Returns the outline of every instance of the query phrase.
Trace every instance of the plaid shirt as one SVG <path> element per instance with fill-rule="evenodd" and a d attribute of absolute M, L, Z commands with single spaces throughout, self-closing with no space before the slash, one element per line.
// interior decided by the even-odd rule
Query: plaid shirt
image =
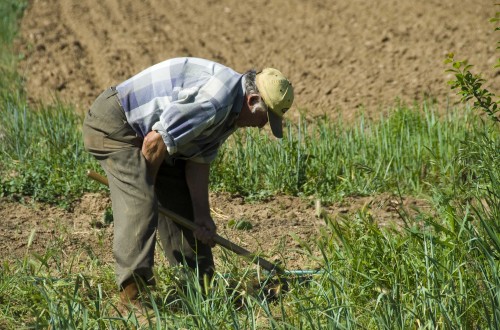
<path fill-rule="evenodd" d="M 153 130 L 158 131 L 162 136 L 169 154 L 167 161 L 172 162 L 176 158 L 188 159 L 201 163 L 209 163 L 216 157 L 219 147 L 236 128 L 235 121 L 242 107 L 244 94 L 242 75 L 220 64 L 199 58 L 175 58 L 157 64 L 143 71 L 115 87 L 117 91 L 128 122 L 137 133 L 143 137 Z"/>

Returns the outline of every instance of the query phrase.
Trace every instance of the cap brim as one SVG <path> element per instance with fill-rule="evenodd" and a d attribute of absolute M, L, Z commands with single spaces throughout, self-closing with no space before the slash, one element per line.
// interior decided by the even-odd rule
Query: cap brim
<path fill-rule="evenodd" d="M 282 117 L 281 117 L 277 115 L 273 112 L 274 111 L 268 110 L 268 117 L 270 126 L 273 134 L 276 138 L 280 138 L 280 140 L 283 136 L 283 126 Z"/>

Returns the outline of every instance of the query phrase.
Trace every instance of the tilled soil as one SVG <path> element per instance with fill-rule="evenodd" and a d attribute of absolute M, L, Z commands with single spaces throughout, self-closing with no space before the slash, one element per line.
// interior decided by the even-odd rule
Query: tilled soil
<path fill-rule="evenodd" d="M 490 0 L 465 1 L 439 0 L 414 1 L 408 0 L 352 1 L 314 0 L 259 0 L 248 2 L 233 0 L 215 1 L 174 0 L 170 1 L 151 0 L 141 1 L 119 0 L 32 0 L 22 23 L 21 48 L 26 57 L 20 68 L 26 76 L 26 87 L 32 100 L 47 100 L 57 96 L 86 109 L 102 90 L 118 83 L 145 68 L 164 59 L 180 56 L 195 56 L 218 61 L 242 73 L 250 68 L 277 67 L 287 75 L 294 84 L 297 96 L 295 108 L 312 116 L 341 114 L 351 119 L 359 108 L 374 117 L 397 99 L 410 104 L 417 100 L 435 100 L 445 107 L 451 94 L 446 82 L 451 77 L 443 72 L 447 67 L 442 63 L 447 53 L 454 52 L 459 59 L 468 58 L 491 84 L 493 90 L 499 90 L 498 70 L 491 70 L 499 54 L 495 51 L 497 38 L 494 34 L 494 25 L 488 22 L 497 9 Z M 297 118 L 299 111 L 293 111 L 290 117 Z"/>

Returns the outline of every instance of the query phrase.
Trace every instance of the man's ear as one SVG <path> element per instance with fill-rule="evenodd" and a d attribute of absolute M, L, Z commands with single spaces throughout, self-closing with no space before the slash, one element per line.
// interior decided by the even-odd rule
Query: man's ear
<path fill-rule="evenodd" d="M 250 108 L 259 102 L 261 98 L 259 94 L 254 93 L 247 96 L 247 104 L 249 108 Z"/>

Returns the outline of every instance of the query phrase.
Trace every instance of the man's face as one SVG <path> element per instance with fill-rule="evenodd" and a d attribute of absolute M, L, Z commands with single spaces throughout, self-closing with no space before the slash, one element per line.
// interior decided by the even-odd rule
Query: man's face
<path fill-rule="evenodd" d="M 252 116 L 254 120 L 255 125 L 251 126 L 256 127 L 262 128 L 267 124 L 268 120 L 267 110 L 265 106 L 261 103 L 259 102 L 252 106 L 251 110 Z"/>

